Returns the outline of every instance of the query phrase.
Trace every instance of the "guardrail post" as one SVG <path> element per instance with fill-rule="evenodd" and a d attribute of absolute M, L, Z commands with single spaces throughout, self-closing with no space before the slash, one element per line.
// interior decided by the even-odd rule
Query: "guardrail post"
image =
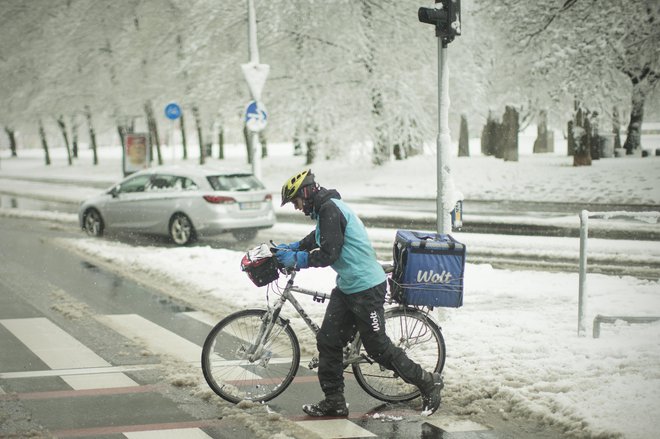
<path fill-rule="evenodd" d="M 582 210 L 580 214 L 580 242 L 579 265 L 579 289 L 578 312 L 578 336 L 585 336 L 586 326 L 586 302 L 585 298 L 586 294 L 586 280 L 587 258 L 587 247 L 588 225 L 588 216 L 589 212 L 586 210 Z"/>

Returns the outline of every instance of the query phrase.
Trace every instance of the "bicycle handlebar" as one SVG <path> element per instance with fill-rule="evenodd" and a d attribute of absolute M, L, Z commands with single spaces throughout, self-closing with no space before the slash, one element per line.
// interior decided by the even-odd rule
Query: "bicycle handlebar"
<path fill-rule="evenodd" d="M 290 268 L 284 267 L 278 260 L 277 263 L 278 268 L 283 274 L 287 275 L 293 272 L 298 270 Z M 385 273 L 389 274 L 394 272 L 394 265 L 389 263 L 380 263 Z M 277 244 L 270 240 L 270 250 L 273 255 L 282 249 L 277 248 Z"/>

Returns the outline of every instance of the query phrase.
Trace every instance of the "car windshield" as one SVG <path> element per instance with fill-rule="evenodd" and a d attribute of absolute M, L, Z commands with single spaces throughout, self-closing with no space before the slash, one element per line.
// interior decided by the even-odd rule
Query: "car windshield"
<path fill-rule="evenodd" d="M 265 189 L 262 183 L 251 174 L 232 174 L 228 175 L 220 175 L 208 176 L 207 178 L 213 189 L 217 191 L 245 191 Z"/>

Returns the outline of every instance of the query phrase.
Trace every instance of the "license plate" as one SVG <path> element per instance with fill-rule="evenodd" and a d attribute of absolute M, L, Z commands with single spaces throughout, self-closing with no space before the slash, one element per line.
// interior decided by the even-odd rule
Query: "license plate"
<path fill-rule="evenodd" d="M 239 203 L 241 211 L 242 210 L 250 210 L 259 209 L 261 203 L 259 202 L 242 202 L 244 203 Z"/>

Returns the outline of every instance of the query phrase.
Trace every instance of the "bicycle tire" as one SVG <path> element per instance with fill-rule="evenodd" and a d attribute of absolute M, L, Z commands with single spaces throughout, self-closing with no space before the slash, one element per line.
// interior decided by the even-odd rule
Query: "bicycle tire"
<path fill-rule="evenodd" d="M 441 373 L 444 367 L 446 353 L 444 339 L 440 328 L 434 321 L 421 311 L 411 308 L 400 307 L 385 310 L 385 326 L 387 335 L 395 345 L 403 349 L 408 357 L 420 365 L 426 370 Z M 375 362 L 371 363 L 364 361 L 351 365 L 356 379 L 365 392 L 377 399 L 387 402 L 403 402 L 411 400 L 419 396 L 419 390 L 415 385 L 406 383 L 393 371 L 388 370 Z M 355 341 L 357 352 L 361 353 L 362 345 L 358 335 Z"/>
<path fill-rule="evenodd" d="M 218 395 L 229 402 L 237 403 L 243 400 L 263 402 L 273 399 L 285 390 L 291 383 L 297 372 L 300 360 L 300 347 L 295 333 L 286 320 L 279 318 L 265 344 L 263 354 L 255 361 L 250 361 L 247 357 L 246 352 L 258 338 L 261 325 L 266 311 L 259 309 L 248 309 L 231 314 L 222 320 L 210 331 L 203 345 L 201 360 L 203 373 L 210 388 Z"/>

